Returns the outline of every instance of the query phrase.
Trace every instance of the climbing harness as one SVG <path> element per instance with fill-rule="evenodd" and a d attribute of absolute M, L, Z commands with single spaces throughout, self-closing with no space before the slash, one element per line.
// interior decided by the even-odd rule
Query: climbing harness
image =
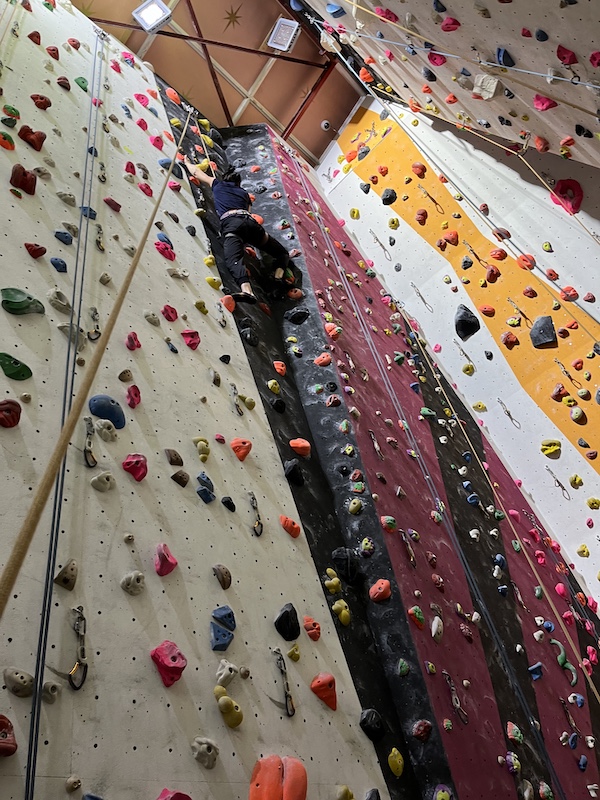
<path fill-rule="evenodd" d="M 287 674 L 287 669 L 284 657 L 279 647 L 275 647 L 271 650 L 275 658 L 276 664 L 282 676 L 284 699 L 284 703 L 281 703 L 270 698 L 274 702 L 281 707 L 285 708 L 288 717 L 293 717 L 295 713 L 295 708 Z"/>
<path fill-rule="evenodd" d="M 254 534 L 258 537 L 262 535 L 263 531 L 263 525 L 258 508 L 258 505 L 255 494 L 251 491 L 248 492 L 251 507 L 255 513 L 255 521 L 253 525 L 253 530 Z"/>
<path fill-rule="evenodd" d="M 569 492 L 562 482 L 558 478 L 548 465 L 545 465 L 545 469 L 551 476 L 554 480 L 555 487 L 559 488 L 565 499 L 572 500 Z"/>
<path fill-rule="evenodd" d="M 72 609 L 73 618 L 72 625 L 78 640 L 75 663 L 71 670 L 67 673 L 60 672 L 47 665 L 50 670 L 56 675 L 67 681 L 73 690 L 78 691 L 82 688 L 85 683 L 88 671 L 88 667 L 85 643 L 86 629 L 86 619 L 83 612 L 84 610 L 82 606 Z"/>
<path fill-rule="evenodd" d="M 83 451 L 85 464 L 90 468 L 97 466 L 97 460 L 93 453 L 92 446 L 92 441 L 95 431 L 93 420 L 89 415 L 83 418 L 85 426 L 85 443 Z"/>
<path fill-rule="evenodd" d="M 380 246 L 383 252 L 385 257 L 388 261 L 392 261 L 392 256 L 373 230 L 369 227 L 369 231 L 373 238 L 376 244 Z"/>
<path fill-rule="evenodd" d="M 522 424 L 513 416 L 511 412 L 507 407 L 505 403 L 500 399 L 502 398 L 497 398 L 497 401 L 502 409 L 504 413 L 509 419 L 514 426 L 520 429 Z"/>
<path fill-rule="evenodd" d="M 432 313 L 434 312 L 434 309 L 427 301 L 414 282 L 411 281 L 410 284 L 418 298 L 422 301 L 427 310 Z"/>

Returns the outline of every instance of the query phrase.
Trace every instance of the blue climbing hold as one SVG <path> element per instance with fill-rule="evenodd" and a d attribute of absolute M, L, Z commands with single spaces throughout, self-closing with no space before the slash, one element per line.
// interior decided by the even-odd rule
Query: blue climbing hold
<path fill-rule="evenodd" d="M 290 0 L 290 6 L 292 10 L 297 11 L 301 11 L 304 9 L 304 5 L 298 0 Z"/>
<path fill-rule="evenodd" d="M 570 698 L 572 697 L 579 709 L 583 707 L 585 703 L 585 699 L 583 695 L 576 693 L 574 693 Z"/>
<path fill-rule="evenodd" d="M 544 42 L 548 40 L 549 38 L 548 34 L 543 30 L 538 28 L 535 32 L 535 37 L 537 41 Z"/>
<path fill-rule="evenodd" d="M 121 104 L 121 107 L 126 117 L 130 119 L 133 117 L 129 108 L 126 104 Z"/>
<path fill-rule="evenodd" d="M 581 755 L 578 761 L 578 767 L 582 772 L 586 770 L 588 762 L 588 760 L 586 756 L 585 755 Z"/>
<path fill-rule="evenodd" d="M 465 462 L 467 463 L 471 463 L 472 459 L 472 454 L 468 451 L 466 451 L 462 453 L 462 457 Z"/>
<path fill-rule="evenodd" d="M 174 247 L 173 246 L 172 242 L 167 235 L 161 232 L 160 231 L 157 235 L 157 239 L 162 242 L 167 244 L 172 248 Z"/>
<path fill-rule="evenodd" d="M 198 473 L 197 479 L 200 485 L 197 487 L 196 492 L 201 499 L 207 504 L 215 500 L 214 488 L 214 484 L 205 472 Z"/>
<path fill-rule="evenodd" d="M 226 651 L 233 640 L 234 634 L 230 631 L 222 627 L 212 620 L 210 623 L 210 637 L 211 649 L 214 651 Z"/>
<path fill-rule="evenodd" d="M 92 220 L 95 220 L 97 216 L 97 212 L 91 207 L 87 206 L 81 206 L 80 209 L 83 216 Z"/>
<path fill-rule="evenodd" d="M 91 793 L 85 793 L 83 796 L 82 800 L 103 800 L 103 798 L 95 794 Z"/>
<path fill-rule="evenodd" d="M 90 146 L 88 149 L 88 153 L 94 157 L 98 157 L 98 152 L 95 146 Z"/>
<path fill-rule="evenodd" d="M 167 342 L 168 347 L 172 353 L 177 354 L 179 352 L 175 345 L 173 345 L 173 343 L 169 341 L 170 342 Z"/>
<path fill-rule="evenodd" d="M 108 395 L 104 394 L 98 394 L 89 399 L 89 408 L 91 413 L 99 418 L 108 420 L 112 422 L 116 429 L 121 429 L 125 427 L 126 422 L 125 415 L 119 403 Z"/>
<path fill-rule="evenodd" d="M 495 565 L 500 567 L 500 569 L 505 570 L 507 565 L 506 559 L 503 554 L 499 553 L 494 557 L 494 563 Z"/>
<path fill-rule="evenodd" d="M 463 76 L 470 77 L 472 76 L 472 74 L 467 68 L 463 67 L 464 68 L 461 68 L 460 72 Z"/>
<path fill-rule="evenodd" d="M 534 681 L 539 680 L 542 676 L 542 671 L 543 667 L 542 662 L 538 662 L 533 665 L 528 667 L 528 671 Z"/>
<path fill-rule="evenodd" d="M 346 13 L 344 9 L 340 6 L 336 4 L 332 3 L 327 3 L 326 8 L 327 13 L 331 15 L 332 17 L 337 18 L 344 16 Z"/>
<path fill-rule="evenodd" d="M 56 230 L 54 236 L 65 245 L 71 245 L 73 241 L 72 235 L 66 231 L 60 230 Z"/>
<path fill-rule="evenodd" d="M 232 631 L 237 627 L 233 610 L 227 605 L 217 608 L 213 611 L 212 615 L 214 619 L 229 630 Z"/>
<path fill-rule="evenodd" d="M 515 67 L 515 62 L 508 51 L 505 48 L 499 47 L 496 52 L 496 56 L 498 64 L 505 67 Z"/>
<path fill-rule="evenodd" d="M 466 492 L 471 493 L 473 492 L 473 488 L 471 482 L 469 481 L 463 481 L 462 485 Z"/>
<path fill-rule="evenodd" d="M 158 111 L 155 107 L 151 106 L 150 105 L 147 109 L 148 111 L 158 118 Z"/>
<path fill-rule="evenodd" d="M 578 740 L 578 735 L 575 731 L 569 736 L 568 743 L 569 747 L 574 750 L 577 746 Z"/>
<path fill-rule="evenodd" d="M 409 384 L 410 388 L 417 394 L 419 394 L 420 390 L 420 385 L 418 382 L 414 382 Z"/>
<path fill-rule="evenodd" d="M 376 33 L 377 38 L 382 39 L 384 38 L 384 35 L 382 31 L 378 30 Z"/>
<path fill-rule="evenodd" d="M 554 631 L 555 627 L 554 623 L 548 620 L 546 620 L 543 624 L 544 629 L 548 632 L 551 633 Z"/>
<path fill-rule="evenodd" d="M 183 179 L 183 173 L 181 167 L 176 163 L 173 164 L 172 174 L 175 178 L 179 179 Z M 171 164 L 171 159 L 166 158 L 162 158 L 158 160 L 159 166 L 164 169 L 168 170 Z"/>
<path fill-rule="evenodd" d="M 504 597 L 506 597 L 508 593 L 508 586 L 506 585 L 501 585 L 497 587 L 498 592 Z"/>
<path fill-rule="evenodd" d="M 67 265 L 65 261 L 61 258 L 57 257 L 53 257 L 49 260 L 58 273 L 67 273 Z"/>
<path fill-rule="evenodd" d="M 439 13 L 445 13 L 447 10 L 446 6 L 440 1 L 442 0 L 433 0 L 433 10 Z"/>
<path fill-rule="evenodd" d="M 477 494 L 473 493 L 469 495 L 468 495 L 466 499 L 469 504 L 474 506 L 478 506 L 480 504 L 480 500 Z"/>

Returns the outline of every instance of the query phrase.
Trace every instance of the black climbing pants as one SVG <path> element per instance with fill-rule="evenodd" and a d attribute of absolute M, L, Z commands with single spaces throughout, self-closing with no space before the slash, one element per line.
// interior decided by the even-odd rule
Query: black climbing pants
<path fill-rule="evenodd" d="M 244 261 L 244 246 L 249 245 L 273 257 L 275 269 L 281 268 L 285 270 L 289 262 L 289 255 L 287 250 L 279 241 L 268 235 L 263 226 L 256 222 L 250 215 L 243 214 L 230 216 L 221 221 L 221 231 L 223 242 L 225 265 L 238 284 L 248 282 L 248 276 Z"/>

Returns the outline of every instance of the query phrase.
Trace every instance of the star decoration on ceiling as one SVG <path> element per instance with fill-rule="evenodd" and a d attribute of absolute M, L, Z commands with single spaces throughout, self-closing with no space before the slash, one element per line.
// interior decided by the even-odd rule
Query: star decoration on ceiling
<path fill-rule="evenodd" d="M 228 22 L 224 30 L 225 31 L 230 27 L 234 27 L 240 24 L 240 18 L 239 12 L 243 4 L 240 4 L 235 11 L 232 5 L 226 13 L 225 20 Z"/>

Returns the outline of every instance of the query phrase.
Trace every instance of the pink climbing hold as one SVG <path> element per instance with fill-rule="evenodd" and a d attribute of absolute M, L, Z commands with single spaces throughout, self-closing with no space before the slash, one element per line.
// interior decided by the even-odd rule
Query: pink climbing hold
<path fill-rule="evenodd" d="M 596 649 L 589 644 L 586 649 L 586 650 L 590 663 L 594 665 L 598 665 L 598 655 Z"/>
<path fill-rule="evenodd" d="M 563 583 L 559 583 L 555 585 L 555 590 L 558 595 L 564 599 L 568 599 L 568 593 L 567 589 Z"/>
<path fill-rule="evenodd" d="M 562 614 L 562 617 L 566 624 L 570 626 L 573 626 L 575 622 L 575 618 L 573 612 L 569 610 Z"/>
<path fill-rule="evenodd" d="M 591 518 L 587 518 L 586 521 L 586 526 L 591 529 L 592 528 L 594 527 L 594 520 Z"/>
<path fill-rule="evenodd" d="M 141 394 L 139 389 L 136 385 L 132 385 L 128 387 L 126 394 L 126 400 L 127 404 L 130 408 L 134 408 L 141 403 Z"/>
<path fill-rule="evenodd" d="M 577 55 L 571 50 L 559 44 L 557 47 L 557 51 L 556 54 L 558 58 L 565 66 L 569 66 L 578 63 Z"/>
<path fill-rule="evenodd" d="M 435 344 L 433 347 L 433 352 L 436 353 L 440 353 L 442 350 L 442 346 L 439 344 Z"/>
<path fill-rule="evenodd" d="M 381 18 L 391 22 L 397 23 L 399 19 L 395 13 L 389 9 L 380 7 L 375 7 L 374 11 Z"/>
<path fill-rule="evenodd" d="M 596 51 L 592 52 L 589 58 L 590 62 L 594 68 L 596 68 L 600 66 L 600 51 Z"/>
<path fill-rule="evenodd" d="M 201 340 L 198 331 L 187 329 L 180 332 L 185 343 L 190 349 L 195 350 L 197 349 L 199 345 Z"/>
<path fill-rule="evenodd" d="M 514 509 L 509 509 L 508 513 L 516 522 L 520 522 L 521 518 L 521 516 L 519 512 Z"/>
<path fill-rule="evenodd" d="M 447 60 L 445 56 L 440 53 L 434 51 L 430 51 L 427 56 L 429 62 L 434 66 L 441 66 L 445 64 Z"/>
<path fill-rule="evenodd" d="M 515 485 L 519 488 L 521 488 L 523 484 L 522 480 L 518 478 L 515 478 L 514 481 Z"/>
<path fill-rule="evenodd" d="M 176 309 L 170 305 L 166 304 L 161 310 L 161 312 L 167 321 L 172 322 L 178 319 L 178 313 Z"/>
<path fill-rule="evenodd" d="M 572 215 L 578 213 L 581 207 L 583 199 L 583 189 L 577 180 L 573 179 L 561 179 L 556 184 L 553 191 L 550 195 L 552 202 L 557 205 L 562 205 L 565 210 Z"/>
<path fill-rule="evenodd" d="M 224 444 L 226 440 L 224 436 L 222 434 L 218 433 L 214 437 L 216 441 L 221 444 Z"/>
<path fill-rule="evenodd" d="M 149 137 L 150 143 L 156 148 L 160 150 L 162 150 L 164 146 L 164 141 L 160 135 L 157 135 Z"/>
<path fill-rule="evenodd" d="M 153 191 L 149 184 L 145 183 L 140 183 L 139 182 L 138 187 L 146 196 L 151 197 L 153 196 Z"/>
<path fill-rule="evenodd" d="M 557 107 L 558 103 L 552 99 L 535 93 L 533 101 L 534 108 L 541 111 L 546 111 L 553 108 Z"/>
<path fill-rule="evenodd" d="M 161 644 L 151 651 L 151 657 L 157 668 L 164 685 L 170 687 L 181 678 L 183 671 L 187 665 L 187 660 L 174 642 L 165 639 Z M 185 794 L 181 797 L 187 797 Z M 164 792 L 160 795 L 163 796 Z"/>
<path fill-rule="evenodd" d="M 154 244 L 156 249 L 163 257 L 169 261 L 176 261 L 176 253 L 168 243 L 160 241 L 156 241 Z"/>
<path fill-rule="evenodd" d="M 596 613 L 598 609 L 598 602 L 592 596 L 588 596 L 587 600 L 587 604 L 590 610 L 594 613 Z"/>
<path fill-rule="evenodd" d="M 139 93 L 134 93 L 134 97 L 143 107 L 147 107 L 149 105 L 149 101 L 147 96 L 143 94 Z"/>
<path fill-rule="evenodd" d="M 534 555 L 539 565 L 545 565 L 546 563 L 546 558 L 544 552 L 540 550 L 535 550 Z"/>
<path fill-rule="evenodd" d="M 193 800 L 190 796 L 182 792 L 170 790 L 165 788 L 162 791 L 157 800 Z"/>
<path fill-rule="evenodd" d="M 181 184 L 177 181 L 172 180 L 168 182 L 168 188 L 173 191 L 176 192 L 180 192 L 181 190 Z"/>
<path fill-rule="evenodd" d="M 135 332 L 130 332 L 127 336 L 125 342 L 127 348 L 131 351 L 141 348 L 142 346 Z"/>
<path fill-rule="evenodd" d="M 441 29 L 445 32 L 452 32 L 457 30 L 462 24 L 456 19 L 451 17 L 446 17 L 443 21 L 441 25 Z"/>
<path fill-rule="evenodd" d="M 144 132 L 148 130 L 148 125 L 146 121 L 142 118 L 138 118 L 140 119 L 136 120 L 136 125 L 141 128 Z"/>
<path fill-rule="evenodd" d="M 154 560 L 155 571 L 159 576 L 163 577 L 169 574 L 177 567 L 178 563 L 177 559 L 174 557 L 166 543 L 157 544 Z"/>
<path fill-rule="evenodd" d="M 131 474 L 136 482 L 141 482 L 146 476 L 148 472 L 147 461 L 146 457 L 144 455 L 137 453 L 127 454 L 127 456 L 122 463 L 123 470 Z"/>
<path fill-rule="evenodd" d="M 588 676 L 592 676 L 593 670 L 592 666 L 590 662 L 587 658 L 584 658 L 580 666 L 586 672 Z"/>
<path fill-rule="evenodd" d="M 114 59 L 112 59 L 110 64 L 110 68 L 117 73 L 121 73 L 121 69 L 119 63 Z"/>

